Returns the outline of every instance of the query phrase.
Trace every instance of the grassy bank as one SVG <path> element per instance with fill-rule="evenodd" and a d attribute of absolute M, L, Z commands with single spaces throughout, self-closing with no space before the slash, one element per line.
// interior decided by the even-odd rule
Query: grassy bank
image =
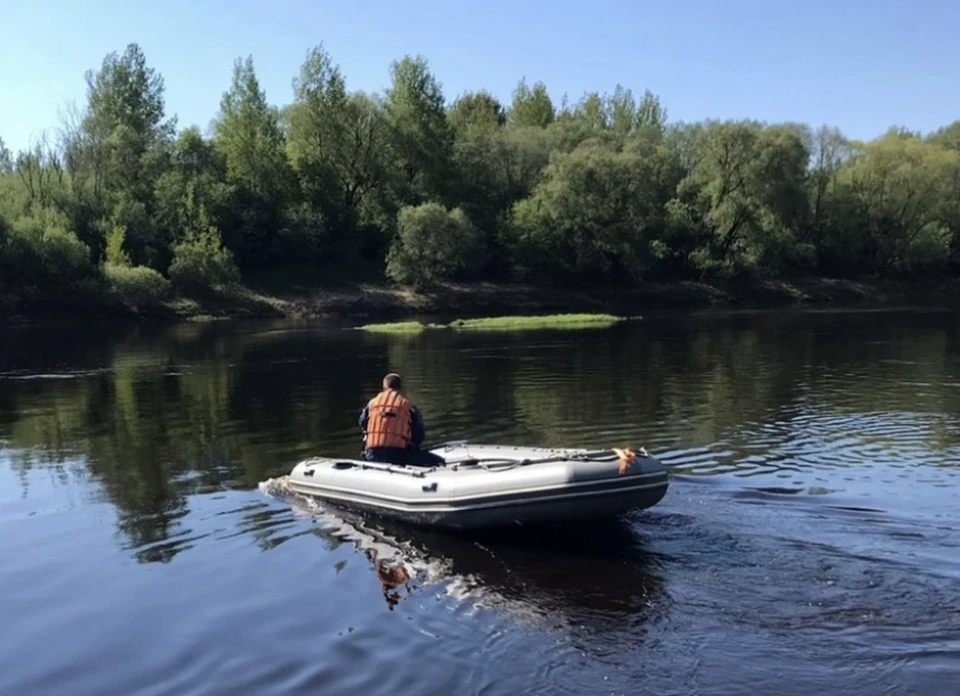
<path fill-rule="evenodd" d="M 602 328 L 614 325 L 626 318 L 607 314 L 552 314 L 530 316 L 524 315 L 487 317 L 467 319 L 458 319 L 446 324 L 438 323 L 423 324 L 416 321 L 395 322 L 363 325 L 358 329 L 378 333 L 418 333 L 424 330 L 493 331 L 560 329 L 581 329 Z"/>
<path fill-rule="evenodd" d="M 552 314 L 536 316 L 506 316 L 455 320 L 445 327 L 456 330 L 523 330 L 553 328 L 576 329 L 601 328 L 611 326 L 626 318 L 608 314 Z"/>
<path fill-rule="evenodd" d="M 252 282 L 200 298 L 178 298 L 149 307 L 133 308 L 116 303 L 77 302 L 73 305 L 37 305 L 6 313 L 4 321 L 86 316 L 102 318 L 125 317 L 171 320 L 199 320 L 257 318 L 340 318 L 357 320 L 372 330 L 409 332 L 422 330 L 424 326 L 406 321 L 417 315 L 456 317 L 486 317 L 485 321 L 453 321 L 443 326 L 465 330 L 532 328 L 530 315 L 538 315 L 540 324 L 593 325 L 654 310 L 677 309 L 780 307 L 803 305 L 871 306 L 876 307 L 903 305 L 960 307 L 960 278 L 945 276 L 911 280 L 900 280 L 807 278 L 793 281 L 762 281 L 730 283 L 684 281 L 652 283 L 633 288 L 562 289 L 488 283 L 444 284 L 426 293 L 374 283 L 350 285 L 344 282 L 326 290 L 299 281 L 285 287 L 281 277 L 274 277 L 269 286 Z M 316 283 L 326 282 L 321 274 Z"/>

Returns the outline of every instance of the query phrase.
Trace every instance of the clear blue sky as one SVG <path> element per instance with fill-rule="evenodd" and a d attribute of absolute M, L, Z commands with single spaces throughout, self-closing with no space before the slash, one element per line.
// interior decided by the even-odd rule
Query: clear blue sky
<path fill-rule="evenodd" d="M 671 120 L 742 117 L 836 125 L 852 138 L 872 138 L 895 124 L 926 132 L 960 118 L 960 0 L 725 0 L 576 0 L 420 0 L 411 3 L 394 0 L 165 0 L 156 3 L 139 0 L 5 0 L 0 23 L 0 134 L 14 152 L 27 144 L 30 137 L 57 124 L 58 111 L 69 99 L 84 103 L 84 71 L 99 66 L 105 54 L 137 41 L 165 80 L 168 112 L 178 114 L 180 124 L 207 127 L 229 82 L 234 58 L 251 54 L 269 100 L 278 105 L 291 99 L 291 82 L 308 48 L 322 41 L 344 71 L 351 89 L 378 90 L 388 85 L 388 63 L 406 53 L 426 55 L 449 100 L 468 89 L 485 88 L 507 102 L 519 77 L 544 81 L 557 104 L 565 91 L 573 102 L 587 90 L 611 91 L 618 82 L 641 94 L 646 87 L 659 94 Z"/>

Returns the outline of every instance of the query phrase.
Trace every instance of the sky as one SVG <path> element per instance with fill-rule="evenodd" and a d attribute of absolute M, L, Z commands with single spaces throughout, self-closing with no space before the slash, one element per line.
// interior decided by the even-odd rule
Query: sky
<path fill-rule="evenodd" d="M 309 48 L 322 43 L 344 72 L 349 88 L 376 92 L 389 85 L 389 64 L 406 54 L 426 56 L 449 101 L 468 90 L 486 89 L 507 104 L 519 79 L 542 80 L 557 105 L 565 92 L 573 103 L 587 91 L 612 92 L 618 83 L 640 96 L 646 88 L 658 95 L 671 121 L 750 118 L 770 122 L 788 121 L 839 127 L 848 137 L 869 140 L 895 125 L 926 133 L 960 118 L 960 0 L 763 0 L 473 0 L 335 0 L 169 0 L 146 2 L 139 0 L 0 0 L 0 136 L 15 153 L 47 129 L 55 129 L 65 105 L 85 102 L 84 72 L 98 68 L 105 55 L 135 41 L 144 49 L 148 63 L 165 77 L 167 114 L 176 114 L 180 125 L 208 129 L 230 80 L 234 59 L 251 55 L 269 102 L 280 105 L 292 100 L 292 82 Z"/>

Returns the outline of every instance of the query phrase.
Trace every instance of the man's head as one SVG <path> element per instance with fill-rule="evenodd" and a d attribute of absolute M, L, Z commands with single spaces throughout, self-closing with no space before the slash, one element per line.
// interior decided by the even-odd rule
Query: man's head
<path fill-rule="evenodd" d="M 387 390 L 388 389 L 396 391 L 401 391 L 402 387 L 402 381 L 400 376 L 395 373 L 390 373 L 385 376 L 382 383 L 383 389 Z"/>

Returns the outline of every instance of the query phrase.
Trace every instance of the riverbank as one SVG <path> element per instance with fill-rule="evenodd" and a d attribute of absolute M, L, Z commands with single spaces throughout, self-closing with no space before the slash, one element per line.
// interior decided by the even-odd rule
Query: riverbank
<path fill-rule="evenodd" d="M 768 281 L 748 283 L 727 283 L 683 281 L 646 284 L 640 287 L 623 290 L 617 288 L 564 290 L 518 285 L 477 284 L 444 286 L 430 292 L 419 293 L 409 290 L 373 286 L 338 292 L 319 292 L 309 296 L 284 301 L 284 311 L 292 316 L 307 317 L 333 316 L 382 320 L 396 320 L 418 315 L 463 316 L 495 316 L 505 314 L 596 313 L 634 315 L 645 310 L 772 307 L 808 304 L 885 306 L 909 304 L 937 306 L 960 306 L 960 278 L 946 277 L 919 282 L 809 278 L 798 281 Z"/>
<path fill-rule="evenodd" d="M 960 277 L 944 276 L 907 280 L 806 278 L 786 281 L 721 282 L 689 281 L 650 283 L 630 289 L 607 288 L 561 289 L 525 285 L 484 283 L 446 284 L 426 292 L 377 284 L 343 286 L 333 290 L 311 289 L 288 294 L 281 288 L 266 290 L 243 286 L 202 299 L 178 298 L 154 307 L 133 310 L 122 306 L 37 306 L 6 317 L 6 321 L 25 321 L 86 316 L 196 321 L 253 318 L 336 318 L 363 321 L 395 321 L 412 317 L 430 315 L 452 318 L 511 314 L 596 313 L 634 315 L 647 311 L 671 309 L 692 310 L 711 308 L 769 308 L 808 305 L 880 307 L 903 305 L 942 307 L 960 307 Z"/>

